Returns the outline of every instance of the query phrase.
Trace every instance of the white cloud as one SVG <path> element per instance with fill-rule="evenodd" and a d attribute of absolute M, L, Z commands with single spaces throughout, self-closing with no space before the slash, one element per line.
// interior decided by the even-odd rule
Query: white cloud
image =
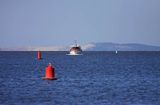
<path fill-rule="evenodd" d="M 83 50 L 85 50 L 95 47 L 95 45 L 91 43 L 84 45 L 82 47 Z"/>

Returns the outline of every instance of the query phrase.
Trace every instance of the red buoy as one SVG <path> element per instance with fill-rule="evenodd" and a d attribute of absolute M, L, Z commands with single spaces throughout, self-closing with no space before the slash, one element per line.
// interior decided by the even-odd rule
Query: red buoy
<path fill-rule="evenodd" d="M 45 72 L 45 77 L 43 77 L 43 79 L 48 80 L 56 80 L 58 78 L 55 78 L 55 74 L 54 69 L 51 64 L 50 62 L 49 65 L 46 67 Z"/>
<path fill-rule="evenodd" d="M 37 59 L 40 60 L 41 58 L 41 52 L 39 50 L 37 54 Z"/>

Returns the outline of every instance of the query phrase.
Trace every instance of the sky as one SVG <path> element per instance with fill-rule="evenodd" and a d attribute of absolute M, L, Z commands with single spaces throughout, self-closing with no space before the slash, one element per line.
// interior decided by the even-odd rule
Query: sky
<path fill-rule="evenodd" d="M 75 39 L 79 44 L 83 44 L 91 42 L 102 42 L 125 43 L 138 43 L 152 45 L 160 46 L 160 0 L 0 0 L 0 47 L 9 47 L 32 46 L 41 46 L 64 45 L 68 45 L 73 44 Z"/>

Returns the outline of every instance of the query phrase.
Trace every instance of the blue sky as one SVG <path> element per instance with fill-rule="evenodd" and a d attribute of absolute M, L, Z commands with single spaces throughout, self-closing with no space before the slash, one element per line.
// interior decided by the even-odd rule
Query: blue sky
<path fill-rule="evenodd" d="M 74 40 L 77 40 L 80 44 L 84 44 L 90 42 L 104 42 L 127 43 L 139 43 L 155 45 L 160 46 L 160 0 L 0 0 L 0 47 L 7 47 L 30 46 L 41 46 L 64 45 L 68 45 L 73 44 Z"/>

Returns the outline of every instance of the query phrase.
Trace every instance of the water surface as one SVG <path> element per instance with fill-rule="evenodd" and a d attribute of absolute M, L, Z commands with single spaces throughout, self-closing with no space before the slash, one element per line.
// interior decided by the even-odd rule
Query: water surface
<path fill-rule="evenodd" d="M 42 52 L 43 59 L 39 61 L 37 59 L 37 52 L 0 52 L 0 105 L 160 105 L 160 52 L 119 52 L 116 55 L 115 52 L 84 52 L 83 55 L 77 56 L 71 56 L 67 55 L 66 56 L 67 52 Z M 49 64 L 47 63 L 52 63 L 55 69 L 57 80 L 55 81 L 47 81 L 41 79 L 44 77 L 45 67 Z"/>

